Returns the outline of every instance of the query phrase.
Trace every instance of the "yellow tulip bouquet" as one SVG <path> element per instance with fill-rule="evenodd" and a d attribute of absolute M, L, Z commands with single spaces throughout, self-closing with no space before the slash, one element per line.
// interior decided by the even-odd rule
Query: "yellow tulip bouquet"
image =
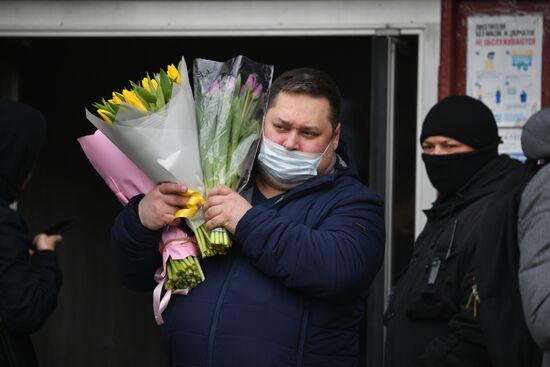
<path fill-rule="evenodd" d="M 153 75 L 148 74 L 138 83 L 130 81 L 130 87 L 112 93 L 112 98 L 93 104 L 99 117 L 86 110 L 87 119 L 134 163 L 154 183 L 170 181 L 184 183 L 191 189 L 183 195 L 189 197 L 186 207 L 176 212 L 176 217 L 184 217 L 192 229 L 196 230 L 202 223 L 202 213 L 198 210 L 204 199 L 199 193 L 204 192 L 202 172 L 197 138 L 198 134 L 195 116 L 195 105 L 183 57 L 177 69 L 173 64 Z M 189 289 L 202 282 L 205 278 L 198 260 L 200 254 L 195 247 L 194 251 L 187 246 L 183 252 L 181 248 L 167 244 L 179 243 L 172 233 L 163 234 L 161 249 L 164 259 L 162 272 L 165 276 L 162 281 L 166 289 L 175 292 Z M 127 168 L 120 168 L 127 170 L 127 182 L 138 175 Z"/>

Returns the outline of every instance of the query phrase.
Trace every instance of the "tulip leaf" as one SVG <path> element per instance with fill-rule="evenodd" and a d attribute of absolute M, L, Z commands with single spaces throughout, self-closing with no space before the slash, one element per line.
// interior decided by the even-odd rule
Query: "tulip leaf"
<path fill-rule="evenodd" d="M 124 98 L 123 94 L 122 94 L 118 92 L 112 92 L 123 102 L 125 102 L 125 98 Z"/>
<path fill-rule="evenodd" d="M 149 103 L 143 98 L 134 90 L 134 94 L 141 103 L 143 106 L 143 107 L 149 111 L 149 108 L 148 110 Z"/>
<path fill-rule="evenodd" d="M 169 101 L 171 97 L 172 89 L 172 83 L 170 79 L 164 70 L 160 69 L 160 80 L 159 87 L 162 91 L 164 95 L 164 99 L 165 101 Z"/>
<path fill-rule="evenodd" d="M 98 109 L 97 111 L 100 116 L 105 120 L 111 123 L 114 121 L 115 121 L 115 115 L 108 111 L 109 110 L 102 109 Z"/>
<path fill-rule="evenodd" d="M 241 84 L 241 79 L 242 79 L 240 74 L 239 73 L 236 79 L 236 83 L 235 88 L 236 93 L 240 95 L 239 96 L 238 98 L 241 98 L 240 92 Z"/>
<path fill-rule="evenodd" d="M 118 111 L 119 107 L 119 105 L 108 102 L 105 106 L 109 108 L 107 109 L 114 114 L 116 115 Z"/>
<path fill-rule="evenodd" d="M 166 103 L 165 104 L 164 94 L 161 87 L 159 85 L 159 88 L 157 90 L 157 94 L 156 105 L 157 109 L 161 109 Z"/>
<path fill-rule="evenodd" d="M 117 114 L 116 113 L 109 102 L 108 102 L 104 99 L 102 99 L 102 105 L 101 109 L 103 109 L 113 114 Z"/>
<path fill-rule="evenodd" d="M 156 97 L 144 88 L 136 84 L 137 83 L 130 82 L 132 87 L 137 95 L 142 99 L 148 103 L 152 103 L 156 102 Z"/>
<path fill-rule="evenodd" d="M 92 105 L 94 108 L 99 109 L 105 109 L 105 106 L 103 104 L 96 102 L 95 101 Z"/>

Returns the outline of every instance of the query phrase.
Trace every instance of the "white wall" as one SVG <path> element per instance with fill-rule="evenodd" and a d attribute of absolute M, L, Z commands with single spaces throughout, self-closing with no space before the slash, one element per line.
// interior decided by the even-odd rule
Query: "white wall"
<path fill-rule="evenodd" d="M 0 1 L 0 35 L 14 35 L 53 36 L 68 32 L 74 35 L 205 35 L 324 34 L 337 32 L 341 34 L 372 33 L 374 29 L 387 27 L 398 28 L 422 28 L 424 24 L 439 23 L 439 0 L 401 1 L 386 0 L 382 1 L 114 1 Z"/>

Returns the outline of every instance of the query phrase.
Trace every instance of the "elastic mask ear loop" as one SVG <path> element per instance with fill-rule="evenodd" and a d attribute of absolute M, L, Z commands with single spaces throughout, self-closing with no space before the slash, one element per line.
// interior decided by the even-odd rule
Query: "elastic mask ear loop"
<path fill-rule="evenodd" d="M 328 149 L 331 145 L 335 135 L 336 129 L 334 127 L 332 135 L 325 149 L 321 155 L 321 158 L 319 162 L 319 164 L 324 155 L 328 150 Z M 336 153 L 335 153 L 332 160 L 332 161 L 333 166 L 336 161 Z M 335 150 L 334 152 L 336 152 Z"/>
<path fill-rule="evenodd" d="M 321 155 L 321 159 L 328 150 L 328 149 L 331 145 L 333 137 L 331 137 L 331 138 L 325 149 L 322 153 Z"/>

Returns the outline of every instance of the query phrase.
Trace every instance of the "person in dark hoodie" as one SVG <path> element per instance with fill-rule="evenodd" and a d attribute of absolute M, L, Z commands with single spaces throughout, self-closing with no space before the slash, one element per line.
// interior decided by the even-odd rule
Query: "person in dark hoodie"
<path fill-rule="evenodd" d="M 282 74 L 272 84 L 259 154 L 256 161 L 254 177 L 240 195 L 222 185 L 210 190 L 204 209 L 207 229 L 224 226 L 231 234 L 235 242 L 226 255 L 210 257 L 200 261 L 207 279 L 184 296 L 173 296 L 165 312 L 162 333 L 173 366 L 329 366 L 334 367 L 358 365 L 359 325 L 364 314 L 368 289 L 383 260 L 385 238 L 382 200 L 361 183 L 340 139 L 341 126 L 339 122 L 340 96 L 337 87 L 328 75 L 315 69 L 295 69 Z M 117 217 L 113 228 L 114 256 L 122 281 L 130 288 L 150 291 L 154 286 L 153 275 L 162 262 L 157 248 L 164 225 L 172 222 L 173 213 L 186 202 L 179 194 L 187 190 L 183 184 L 163 183 L 147 194 L 134 197 Z"/>
<path fill-rule="evenodd" d="M 420 140 L 423 152 L 422 156 L 429 179 L 439 193 L 431 209 L 425 211 L 427 223 L 416 241 L 409 265 L 397 279 L 385 315 L 387 334 L 385 349 L 385 367 L 418 366 L 462 366 L 511 367 L 540 365 L 540 356 L 524 322 L 517 280 L 518 257 L 516 232 L 518 196 L 529 177 L 529 170 L 518 161 L 497 153 L 500 140 L 495 119 L 490 109 L 480 101 L 467 96 L 450 96 L 438 102 L 428 113 L 423 124 Z"/>
<path fill-rule="evenodd" d="M 37 234 L 33 239 L 28 237 L 28 231 L 24 220 L 17 211 L 9 207 L 19 196 L 25 188 L 30 178 L 32 169 L 45 141 L 47 126 L 43 115 L 35 109 L 25 104 L 9 101 L 0 101 L 0 340 L 0 366 L 32 367 L 38 365 L 35 354 L 29 335 L 38 330 L 56 306 L 57 297 L 61 282 L 61 275 L 54 250 L 62 239 L 60 235 Z"/>
<path fill-rule="evenodd" d="M 536 173 L 522 193 L 519 210 L 518 233 L 520 255 L 519 283 L 526 321 L 535 341 L 544 353 L 542 367 L 550 367 L 550 230 L 550 108 L 545 108 L 532 115 L 523 127 L 521 139 L 522 149 L 528 160 L 536 165 Z"/>

